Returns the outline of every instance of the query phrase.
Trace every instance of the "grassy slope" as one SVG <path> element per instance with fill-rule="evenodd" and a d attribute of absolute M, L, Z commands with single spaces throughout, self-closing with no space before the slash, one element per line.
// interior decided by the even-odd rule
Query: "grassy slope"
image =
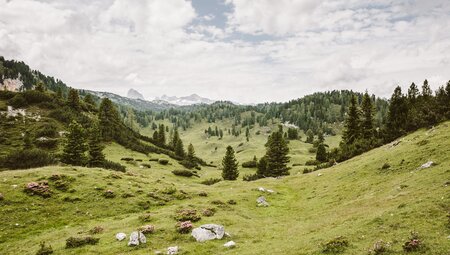
<path fill-rule="evenodd" d="M 205 168 L 200 171 L 201 179 L 176 177 L 170 174 L 170 170 L 180 168 L 174 161 L 171 166 L 160 166 L 153 161 L 151 170 L 128 166 L 133 176 L 118 173 L 123 179 L 111 179 L 112 172 L 98 169 L 63 167 L 51 167 L 29 170 L 0 172 L 0 190 L 5 196 L 5 201 L 0 202 L 0 254 L 34 254 L 40 241 L 47 240 L 53 247 L 56 254 L 148 254 L 172 245 L 180 245 L 183 254 L 319 254 L 319 244 L 339 235 L 345 235 L 352 244 L 344 254 L 365 254 L 370 246 L 379 239 L 393 242 L 393 254 L 402 254 L 401 244 L 413 229 L 420 233 L 428 249 L 420 254 L 449 254 L 450 244 L 447 238 L 450 230 L 446 225 L 446 215 L 450 207 L 449 187 L 443 185 L 450 180 L 450 121 L 432 130 L 422 130 L 401 139 L 400 144 L 394 147 L 387 145 L 331 168 L 305 175 L 296 174 L 280 179 L 266 179 L 248 183 L 239 180 L 234 182 L 221 182 L 213 186 L 200 185 L 199 181 L 208 177 L 219 177 L 221 172 L 213 168 Z M 176 209 L 190 207 L 200 209 L 214 206 L 210 202 L 218 199 L 225 201 L 233 198 L 238 204 L 218 208 L 216 215 L 210 218 L 203 217 L 195 226 L 206 223 L 222 223 L 233 238 L 196 244 L 188 235 L 175 234 L 173 216 Z M 62 173 L 77 178 L 71 185 L 75 193 L 56 192 L 49 200 L 27 196 L 20 190 L 23 184 L 55 173 Z M 115 241 L 114 236 L 118 231 L 129 233 L 142 224 L 137 217 L 148 210 L 155 215 L 152 223 L 157 227 L 156 233 L 148 236 L 148 244 L 139 248 L 126 248 L 126 243 Z M 105 230 L 98 245 L 68 250 L 64 249 L 64 241 L 70 236 L 82 235 L 77 233 L 86 231 L 97 225 L 103 226 Z M 131 152 L 116 145 L 107 147 L 108 158 L 115 160 L 126 156 L 147 159 L 146 155 Z M 256 208 L 255 199 L 261 194 L 255 189 L 260 186 L 276 190 L 277 194 L 265 195 L 271 206 L 267 208 Z M 151 191 L 166 199 L 174 199 L 161 206 L 159 201 L 146 196 Z M 107 200 L 101 196 L 103 189 L 111 189 L 119 195 L 115 198 Z M 415 170 L 429 159 L 440 163 L 428 169 Z M 221 245 L 231 239 L 237 242 L 238 247 L 228 251 Z M 173 195 L 167 195 L 160 192 L 172 186 L 179 190 Z M 80 202 L 63 202 L 64 197 L 80 197 Z M 180 190 L 187 192 L 193 198 L 180 200 Z M 209 155 L 198 146 L 199 155 L 207 159 Z M 379 170 L 386 161 L 392 166 L 389 170 Z M 205 191 L 209 194 L 207 198 L 197 196 L 198 191 Z M 121 198 L 123 193 L 132 193 L 137 196 L 130 198 Z M 150 209 L 144 210 L 141 205 L 149 201 Z M 11 185 L 19 185 L 16 189 Z"/>

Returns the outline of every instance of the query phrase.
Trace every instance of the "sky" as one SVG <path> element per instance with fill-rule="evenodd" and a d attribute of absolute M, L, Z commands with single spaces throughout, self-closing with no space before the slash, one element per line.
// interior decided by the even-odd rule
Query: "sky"
<path fill-rule="evenodd" d="M 395 86 L 400 85 L 405 89 L 413 82 L 420 84 L 427 78 L 433 90 L 450 79 L 450 3 L 446 0 L 215 0 L 0 0 L 0 54 L 6 58 L 24 61 L 33 68 L 60 79 L 71 87 L 112 92 L 124 96 L 131 87 L 150 99 L 166 94 L 172 96 L 183 96 L 195 93 L 216 100 L 229 100 L 242 103 L 253 103 L 291 100 L 313 92 L 340 89 L 365 90 L 378 96 L 389 97 Z"/>

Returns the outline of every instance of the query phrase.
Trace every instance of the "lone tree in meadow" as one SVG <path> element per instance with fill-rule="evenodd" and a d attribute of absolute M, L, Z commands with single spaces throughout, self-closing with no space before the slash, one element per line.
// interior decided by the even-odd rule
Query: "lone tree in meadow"
<path fill-rule="evenodd" d="M 287 164 L 290 158 L 288 157 L 289 149 L 288 144 L 286 140 L 283 136 L 283 131 L 281 125 L 279 131 L 274 132 L 270 135 L 266 144 L 266 152 L 265 156 L 267 163 L 266 168 L 266 172 L 267 176 L 275 177 L 280 176 L 289 175 L 289 167 L 288 169 Z"/>
<path fill-rule="evenodd" d="M 232 147 L 228 146 L 226 149 L 226 153 L 222 161 L 223 170 L 222 171 L 222 176 L 224 180 L 236 180 L 239 175 L 238 167 L 238 163 L 235 157 L 235 153 Z"/>
<path fill-rule="evenodd" d="M 327 156 L 326 147 L 323 143 L 320 143 L 318 146 L 316 154 L 316 160 L 320 162 L 325 162 L 327 160 Z"/>
<path fill-rule="evenodd" d="M 105 156 L 102 151 L 103 151 L 104 147 L 101 142 L 103 142 L 101 140 L 100 131 L 98 125 L 94 125 L 92 129 L 91 130 L 88 142 L 88 155 L 89 153 L 88 161 L 88 165 L 92 167 L 99 167 L 103 165 L 105 161 Z"/>
<path fill-rule="evenodd" d="M 71 121 L 73 122 L 69 126 L 69 131 L 66 136 L 66 140 L 61 159 L 63 163 L 74 165 L 84 165 L 86 162 L 85 150 L 87 149 L 85 141 L 85 131 L 81 125 L 75 121 Z"/>

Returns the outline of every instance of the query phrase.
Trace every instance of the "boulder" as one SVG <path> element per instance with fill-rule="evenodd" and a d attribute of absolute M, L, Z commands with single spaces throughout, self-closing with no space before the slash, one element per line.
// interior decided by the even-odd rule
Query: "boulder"
<path fill-rule="evenodd" d="M 178 254 L 178 246 L 173 246 L 175 247 L 168 247 L 167 250 L 167 254 L 170 255 Z"/>
<path fill-rule="evenodd" d="M 234 241 L 230 241 L 226 243 L 223 245 L 223 246 L 227 248 L 233 248 L 237 245 L 236 244 Z"/>
<path fill-rule="evenodd" d="M 259 187 L 258 190 L 262 192 L 265 192 L 265 189 L 263 187 Z"/>
<path fill-rule="evenodd" d="M 269 205 L 266 200 L 264 196 L 259 196 L 261 197 L 257 198 L 256 203 L 257 201 L 257 206 L 262 207 L 268 207 Z"/>
<path fill-rule="evenodd" d="M 130 240 L 128 244 L 128 246 L 137 246 L 141 243 L 146 243 L 146 238 L 144 234 L 141 232 L 135 231 L 130 234 Z"/>
<path fill-rule="evenodd" d="M 434 162 L 433 161 L 429 161 L 425 163 L 419 167 L 419 169 L 423 169 L 428 168 L 434 165 Z"/>
<path fill-rule="evenodd" d="M 215 239 L 222 239 L 225 233 L 224 228 L 222 225 L 212 224 L 206 224 L 192 230 L 192 235 L 198 242 L 202 242 Z"/>
<path fill-rule="evenodd" d="M 116 235 L 116 239 L 119 241 L 125 240 L 126 236 L 126 234 L 124 233 L 117 233 Z"/>

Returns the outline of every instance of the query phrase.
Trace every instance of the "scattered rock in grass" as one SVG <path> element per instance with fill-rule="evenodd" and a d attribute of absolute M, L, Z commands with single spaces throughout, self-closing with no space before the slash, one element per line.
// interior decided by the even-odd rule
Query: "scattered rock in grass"
<path fill-rule="evenodd" d="M 167 250 L 167 254 L 170 255 L 178 254 L 178 246 L 173 246 L 175 247 L 168 247 Z"/>
<path fill-rule="evenodd" d="M 436 164 L 432 161 L 429 161 L 425 163 L 418 168 L 418 170 L 423 169 L 429 168 L 430 167 Z"/>
<path fill-rule="evenodd" d="M 0 193 L 0 201 L 3 201 L 5 199 L 3 193 Z"/>
<path fill-rule="evenodd" d="M 262 192 L 265 192 L 265 189 L 263 187 L 259 187 L 258 190 Z"/>
<path fill-rule="evenodd" d="M 268 207 L 269 205 L 269 204 L 266 200 L 264 196 L 259 196 L 261 197 L 257 198 L 256 203 L 257 201 L 257 206 L 260 207 Z"/>
<path fill-rule="evenodd" d="M 37 182 L 31 182 L 26 185 L 24 189 L 25 192 L 30 195 L 36 195 L 40 196 L 44 198 L 48 198 L 51 197 L 52 192 L 49 187 L 48 182 L 44 180 L 45 181 Z"/>
<path fill-rule="evenodd" d="M 325 253 L 329 253 L 333 254 L 336 253 L 340 253 L 344 251 L 349 245 L 349 242 L 346 237 L 341 236 L 337 236 L 339 237 L 334 238 L 323 244 L 322 245 L 322 252 Z"/>
<path fill-rule="evenodd" d="M 152 225 L 146 225 L 139 227 L 139 229 L 138 230 L 144 234 L 150 234 L 154 232 L 155 231 L 155 227 Z"/>
<path fill-rule="evenodd" d="M 116 236 L 115 236 L 118 241 L 122 241 L 125 240 L 127 235 L 124 233 L 117 233 Z"/>
<path fill-rule="evenodd" d="M 418 233 L 413 231 L 412 233 L 411 231 L 411 236 L 409 240 L 402 245 L 403 250 L 406 252 L 413 252 L 421 250 L 423 248 L 423 244 L 421 239 L 419 237 Z"/>
<path fill-rule="evenodd" d="M 222 239 L 225 233 L 224 228 L 222 225 L 212 224 L 206 224 L 192 230 L 192 235 L 196 240 L 198 242 L 202 242 L 215 239 Z"/>
<path fill-rule="evenodd" d="M 274 191 L 270 189 L 268 189 L 267 192 L 270 193 L 274 193 Z"/>
<path fill-rule="evenodd" d="M 128 246 L 138 246 L 140 243 L 145 244 L 146 242 L 146 238 L 144 234 L 141 232 L 135 231 L 130 234 L 130 240 L 128 244 Z"/>
<path fill-rule="evenodd" d="M 237 245 L 236 244 L 234 241 L 230 241 L 226 243 L 223 245 L 223 246 L 227 248 L 233 248 Z"/>
<path fill-rule="evenodd" d="M 376 255 L 388 253 L 390 250 L 391 244 L 388 242 L 382 241 L 384 240 L 380 240 L 374 243 L 372 248 L 370 249 L 369 250 L 369 255 Z"/>
<path fill-rule="evenodd" d="M 87 245 L 95 245 L 99 242 L 99 238 L 94 238 L 90 236 L 85 236 L 87 237 L 71 237 L 66 240 L 66 248 L 75 248 Z"/>
<path fill-rule="evenodd" d="M 318 176 L 319 177 L 323 175 L 322 173 L 318 173 L 317 177 Z"/>

